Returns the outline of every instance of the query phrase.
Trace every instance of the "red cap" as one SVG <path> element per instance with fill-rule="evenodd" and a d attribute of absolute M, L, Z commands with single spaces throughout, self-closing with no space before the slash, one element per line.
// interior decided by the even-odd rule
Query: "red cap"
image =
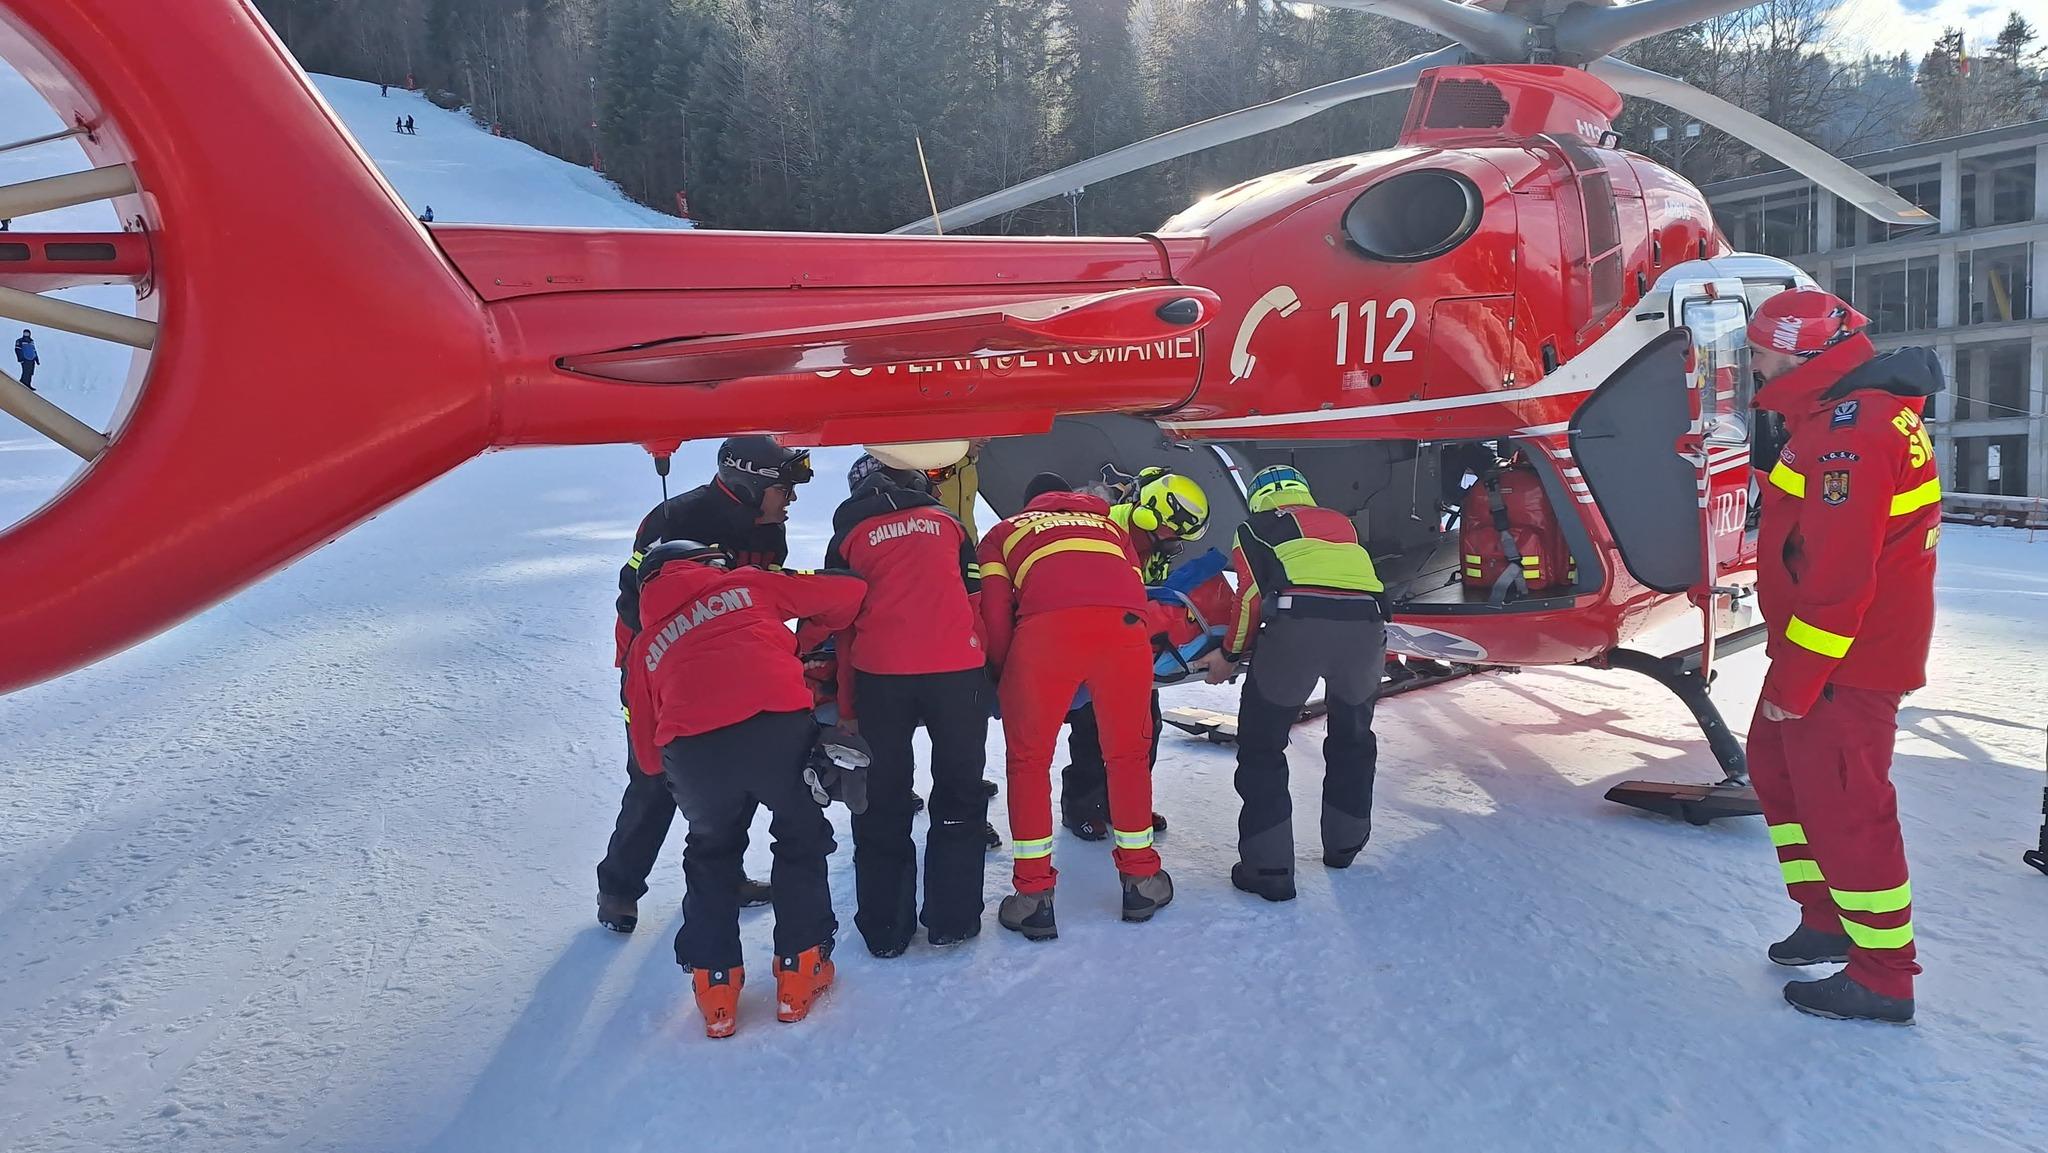
<path fill-rule="evenodd" d="M 1756 309 L 1747 329 L 1748 340 L 1757 347 L 1804 356 L 1814 355 L 1868 327 L 1869 319 L 1837 296 L 1815 287 L 1797 287 L 1772 295 Z"/>

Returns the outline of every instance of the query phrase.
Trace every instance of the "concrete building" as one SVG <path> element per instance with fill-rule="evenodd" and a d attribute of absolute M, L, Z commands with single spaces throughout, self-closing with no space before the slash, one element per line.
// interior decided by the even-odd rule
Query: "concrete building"
<path fill-rule="evenodd" d="M 1872 318 L 1872 336 L 1881 350 L 1914 343 L 1934 346 L 1948 374 L 1950 388 L 1929 407 L 1947 488 L 1953 492 L 2048 498 L 2048 373 L 2048 120 L 2034 122 L 1845 158 L 1939 218 L 1939 228 L 1896 229 L 1871 220 L 1797 175 L 1783 170 L 1709 185 L 1703 189 L 1730 241 L 1738 248 L 1792 260 Z"/>

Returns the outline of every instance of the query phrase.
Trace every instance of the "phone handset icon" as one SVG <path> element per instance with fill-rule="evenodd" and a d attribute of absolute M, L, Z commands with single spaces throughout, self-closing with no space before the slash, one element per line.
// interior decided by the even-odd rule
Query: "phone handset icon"
<path fill-rule="evenodd" d="M 1256 358 L 1250 353 L 1250 343 L 1255 332 L 1266 316 L 1276 313 L 1283 318 L 1291 315 L 1301 307 L 1301 301 L 1290 286 L 1282 285 L 1273 288 L 1252 305 L 1241 323 L 1231 354 L 1232 384 L 1249 376 L 1255 366 Z"/>

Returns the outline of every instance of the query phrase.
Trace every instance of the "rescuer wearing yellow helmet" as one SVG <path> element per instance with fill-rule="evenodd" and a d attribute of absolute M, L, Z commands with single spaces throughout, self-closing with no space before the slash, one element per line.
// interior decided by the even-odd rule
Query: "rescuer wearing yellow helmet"
<path fill-rule="evenodd" d="M 1111 501 L 1110 517 L 1128 533 L 1142 562 L 1141 575 L 1147 585 L 1156 585 L 1168 576 L 1182 544 L 1199 540 L 1206 532 L 1210 503 L 1199 482 L 1159 467 L 1146 468 L 1133 477 L 1111 467 L 1104 468 L 1103 481 Z M 1062 771 L 1062 820 L 1068 829 L 1084 840 L 1101 840 L 1109 834 L 1106 772 L 1092 701 L 1068 713 L 1070 764 Z M 1148 763 L 1156 762 L 1157 741 L 1161 726 L 1157 691 L 1151 696 L 1153 747 Z M 1164 831 L 1165 818 L 1153 813 L 1154 831 Z"/>
<path fill-rule="evenodd" d="M 1208 660 L 1210 683 L 1221 683 L 1245 659 L 1252 661 L 1238 712 L 1239 861 L 1231 870 L 1234 887 L 1275 902 L 1295 897 L 1292 814 L 1286 753 L 1289 732 L 1318 680 L 1323 682 L 1328 703 L 1321 830 L 1325 865 L 1341 870 L 1352 863 L 1370 836 L 1376 744 L 1371 721 L 1380 686 L 1388 609 L 1383 585 L 1349 515 L 1316 505 L 1304 474 L 1288 464 L 1261 468 L 1248 487 L 1249 518 L 1237 529 L 1233 559 L 1237 577 L 1236 602 L 1221 651 Z"/>

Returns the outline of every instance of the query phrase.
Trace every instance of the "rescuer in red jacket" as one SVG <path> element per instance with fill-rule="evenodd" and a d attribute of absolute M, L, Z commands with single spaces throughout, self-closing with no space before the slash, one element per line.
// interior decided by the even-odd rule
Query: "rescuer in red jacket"
<path fill-rule="evenodd" d="M 1759 307 L 1748 329 L 1755 369 L 1766 382 L 1755 403 L 1784 417 L 1787 439 L 1762 488 L 1757 599 L 1768 626 L 1769 667 L 1749 739 L 1749 768 L 1790 893 L 1803 912 L 1800 928 L 1768 950 L 1772 961 L 1791 966 L 1846 962 L 1846 969 L 1823 980 L 1788 982 L 1783 994 L 1796 1009 L 1819 1016 L 1910 1022 L 1915 962 L 1910 887 L 1890 770 L 1900 698 L 1923 685 L 1933 619 L 1933 584 L 1941 495 L 1931 439 L 1921 419 L 1924 400 L 1944 387 L 1940 365 L 1930 350 L 1910 347 L 1880 357 L 1862 331 L 1869 321 L 1840 299 L 1815 287 L 1778 293 Z"/>
<path fill-rule="evenodd" d="M 724 551 L 692 542 L 674 542 L 651 549 L 642 560 L 639 605 L 642 624 L 625 658 L 629 731 L 637 764 L 661 772 L 686 822 L 684 919 L 675 939 L 677 962 L 691 972 L 694 995 L 711 1037 L 732 1035 L 743 976 L 739 922 L 741 869 L 749 822 L 757 804 L 772 811 L 774 939 L 779 1021 L 799 1021 L 834 978 L 831 956 L 836 928 L 827 876 L 827 858 L 836 847 L 830 826 L 802 776 L 817 734 L 812 700 L 789 619 L 832 631 L 853 622 L 866 586 L 850 575 L 780 573 L 751 567 L 732 569 Z"/>
<path fill-rule="evenodd" d="M 1122 876 L 1124 921 L 1146 921 L 1172 900 L 1172 885 L 1153 846 L 1148 755 L 1150 744 L 1149 700 L 1153 676 L 1151 609 L 1138 573 L 1140 561 L 1126 532 L 1109 517 L 1109 505 L 1099 497 L 1064 491 L 1065 481 L 1048 473 L 1033 481 L 1024 510 L 994 526 L 980 544 L 981 612 L 990 668 L 996 672 L 1005 739 L 1016 892 L 999 906 L 999 923 L 1034 940 L 1056 938 L 1050 771 L 1059 730 L 1079 688 L 1086 686 L 1095 702 L 1106 764 L 1116 867 Z"/>
<path fill-rule="evenodd" d="M 867 770 L 867 808 L 852 818 L 858 908 L 854 921 L 871 953 L 884 959 L 905 953 L 921 920 L 933 946 L 956 945 L 980 933 L 988 796 L 983 787 L 989 689 L 977 602 L 981 576 L 974 546 L 961 523 L 926 490 L 924 473 L 888 469 L 872 456 L 862 456 L 849 474 L 850 497 L 837 509 L 825 561 L 827 569 L 848 569 L 867 582 L 867 594 L 857 619 L 837 636 L 841 721 L 855 719 L 874 756 Z M 922 724 L 930 734 L 932 786 L 925 854 L 925 898 L 921 918 L 917 904 L 917 857 L 912 835 L 915 730 Z"/>

